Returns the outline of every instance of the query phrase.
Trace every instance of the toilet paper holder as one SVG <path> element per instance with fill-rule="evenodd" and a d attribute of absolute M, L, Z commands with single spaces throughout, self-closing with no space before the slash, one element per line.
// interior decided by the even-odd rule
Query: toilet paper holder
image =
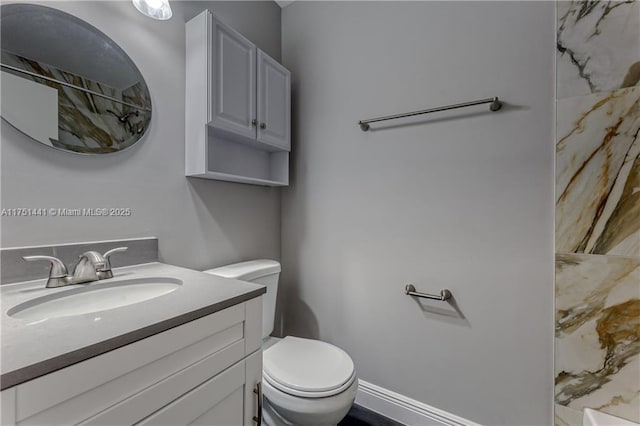
<path fill-rule="evenodd" d="M 415 286 L 412 284 L 407 284 L 405 287 L 405 294 L 408 295 L 417 297 L 430 299 L 434 300 L 445 301 L 451 298 L 452 296 L 451 292 L 447 289 L 442 289 L 439 295 L 428 294 L 426 293 L 417 292 Z"/>

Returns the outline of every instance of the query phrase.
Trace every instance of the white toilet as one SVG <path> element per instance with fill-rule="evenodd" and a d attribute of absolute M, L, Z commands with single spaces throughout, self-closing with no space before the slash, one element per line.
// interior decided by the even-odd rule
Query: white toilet
<path fill-rule="evenodd" d="M 274 327 L 276 296 L 280 271 L 280 264 L 272 260 L 253 260 L 204 271 L 218 276 L 257 283 L 267 286 L 267 292 L 263 297 L 263 408 L 263 423 L 269 426 L 293 425 L 316 426 L 336 425 L 348 412 L 354 401 L 358 385 L 353 362 L 347 353 L 335 346 L 321 341 L 288 336 L 282 339 L 269 337 Z"/>

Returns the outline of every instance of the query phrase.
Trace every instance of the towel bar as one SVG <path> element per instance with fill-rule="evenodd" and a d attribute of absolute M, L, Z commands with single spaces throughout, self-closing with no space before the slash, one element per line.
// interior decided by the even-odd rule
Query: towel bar
<path fill-rule="evenodd" d="M 363 120 L 359 121 L 358 124 L 362 131 L 366 131 L 370 128 L 369 124 L 375 122 L 398 119 L 418 115 L 431 113 L 472 106 L 483 104 L 490 103 L 490 111 L 494 112 L 500 110 L 502 106 L 502 103 L 498 97 L 494 97 L 485 99 L 446 106 L 411 112 Z"/>
<path fill-rule="evenodd" d="M 409 284 L 405 286 L 405 294 L 412 296 L 436 300 L 445 301 L 451 298 L 452 296 L 451 292 L 447 289 L 443 289 L 440 291 L 440 295 L 435 295 L 417 292 L 413 284 Z"/>

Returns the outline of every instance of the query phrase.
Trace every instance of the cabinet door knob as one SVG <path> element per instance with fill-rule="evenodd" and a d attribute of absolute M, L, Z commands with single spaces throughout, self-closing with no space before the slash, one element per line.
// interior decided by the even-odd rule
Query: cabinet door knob
<path fill-rule="evenodd" d="M 262 129 L 266 129 L 267 125 L 266 127 L 266 122 L 265 124 L 264 122 L 260 124 L 260 128 Z"/>
<path fill-rule="evenodd" d="M 257 125 L 257 121 L 256 119 L 252 119 L 251 124 L 253 125 L 251 126 L 255 126 Z"/>

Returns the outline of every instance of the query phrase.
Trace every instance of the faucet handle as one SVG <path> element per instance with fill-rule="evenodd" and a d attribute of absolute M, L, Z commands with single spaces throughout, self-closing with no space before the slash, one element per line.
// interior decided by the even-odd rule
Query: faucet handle
<path fill-rule="evenodd" d="M 68 272 L 65 264 L 61 260 L 53 256 L 37 255 L 31 256 L 25 256 L 22 258 L 26 261 L 34 261 L 45 260 L 50 262 L 51 266 L 49 277 L 52 278 L 60 278 L 68 276 Z"/>
<path fill-rule="evenodd" d="M 110 257 L 114 254 L 125 252 L 128 248 L 129 247 L 119 247 L 110 250 L 104 253 L 103 257 L 104 257 L 106 264 L 106 268 L 104 269 L 111 269 L 110 261 Z"/>
<path fill-rule="evenodd" d="M 47 282 L 46 287 L 50 288 L 63 286 L 68 284 L 67 280 L 68 278 L 68 271 L 65 264 L 59 259 L 55 257 L 42 255 L 35 255 L 31 256 L 25 256 L 22 258 L 26 261 L 34 261 L 45 260 L 50 262 L 51 266 Z"/>
<path fill-rule="evenodd" d="M 115 254 L 125 252 L 129 247 L 118 247 L 105 252 L 103 256 L 104 260 L 104 267 L 99 270 L 101 279 L 112 278 L 113 276 L 111 269 L 110 257 Z"/>

